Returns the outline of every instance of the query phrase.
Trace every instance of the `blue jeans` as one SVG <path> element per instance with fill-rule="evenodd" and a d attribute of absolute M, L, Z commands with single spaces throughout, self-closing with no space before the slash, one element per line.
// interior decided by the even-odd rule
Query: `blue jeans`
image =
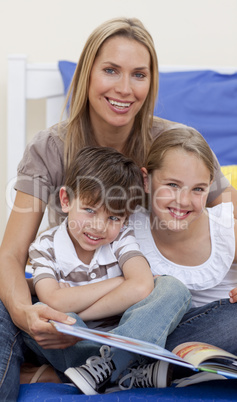
<path fill-rule="evenodd" d="M 178 280 L 170 276 L 161 276 L 155 279 L 155 287 L 151 294 L 143 300 L 127 309 L 123 315 L 117 327 L 110 332 L 151 342 L 152 342 L 164 347 L 168 335 L 174 330 L 189 307 L 191 297 L 187 288 Z M 99 355 L 99 349 L 101 345 L 95 342 L 85 340 L 79 342 L 75 345 L 64 350 L 44 349 L 39 346 L 29 335 L 24 333 L 23 336 L 28 347 L 40 356 L 44 356 L 58 371 L 63 372 L 69 367 L 79 366 L 85 363 L 87 358 L 94 355 Z M 131 353 L 113 348 L 112 350 L 114 362 L 116 367 L 116 374 L 118 377 L 120 373 L 137 360 L 141 362 L 139 356 Z M 86 328 L 86 324 L 75 314 L 77 320 L 77 324 Z"/>
<path fill-rule="evenodd" d="M 0 300 L 0 401 L 2 402 L 6 401 L 9 402 L 13 402 L 17 400 L 19 390 L 20 382 L 20 367 L 24 360 L 24 354 L 25 348 L 22 336 L 22 332 L 14 325 L 5 307 Z"/>
<path fill-rule="evenodd" d="M 172 351 L 175 346 L 184 342 L 195 341 L 205 342 L 222 348 L 233 354 L 237 355 L 237 340 L 236 336 L 237 330 L 237 303 L 231 304 L 228 299 L 223 299 L 208 304 L 201 307 L 192 308 L 185 314 L 177 328 L 169 335 L 165 346 L 168 350 Z"/>

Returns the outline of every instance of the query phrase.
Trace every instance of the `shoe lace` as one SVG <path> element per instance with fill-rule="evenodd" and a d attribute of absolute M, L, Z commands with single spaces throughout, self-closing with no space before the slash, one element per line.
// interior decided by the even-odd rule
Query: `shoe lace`
<path fill-rule="evenodd" d="M 131 368 L 129 373 L 122 378 L 121 378 L 119 382 L 119 386 L 121 390 L 128 390 L 134 387 L 139 388 L 144 388 L 153 387 L 153 384 L 152 379 L 154 363 L 142 366 L 138 366 L 137 368 Z M 130 380 L 130 385 L 129 383 L 128 387 L 122 385 L 126 380 Z"/>
<path fill-rule="evenodd" d="M 95 380 L 98 384 L 112 374 L 113 367 L 113 363 L 111 362 L 112 356 L 110 356 L 110 348 L 105 345 L 103 345 L 100 350 L 101 356 L 93 356 L 87 359 L 86 364 L 87 368 L 93 376 Z"/>

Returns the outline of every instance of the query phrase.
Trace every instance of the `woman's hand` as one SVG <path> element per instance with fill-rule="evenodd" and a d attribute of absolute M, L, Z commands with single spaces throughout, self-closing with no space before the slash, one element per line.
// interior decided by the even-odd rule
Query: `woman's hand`
<path fill-rule="evenodd" d="M 25 307 L 25 326 L 20 328 L 29 334 L 40 346 L 46 349 L 64 349 L 75 344 L 75 343 L 79 341 L 78 337 L 74 337 L 70 335 L 63 334 L 57 331 L 54 327 L 48 320 L 53 320 L 61 322 L 67 324 L 74 324 L 76 320 L 64 313 L 59 312 L 51 308 L 46 305 L 40 304 Z"/>
<path fill-rule="evenodd" d="M 25 267 L 28 257 L 28 250 L 30 243 L 34 240 L 40 224 L 45 206 L 43 202 L 36 198 L 21 192 L 17 191 L 14 207 L 9 219 L 0 250 L 0 274 L 1 280 L 0 293 L 0 297 L 10 314 L 15 325 L 30 335 L 44 348 L 66 348 L 76 343 L 79 339 L 72 336 L 61 334 L 48 322 L 50 319 L 66 323 L 72 323 L 70 318 L 65 314 L 43 305 L 32 305 L 31 299 L 30 288 L 32 291 L 32 281 L 29 281 L 29 287 L 25 278 Z"/>

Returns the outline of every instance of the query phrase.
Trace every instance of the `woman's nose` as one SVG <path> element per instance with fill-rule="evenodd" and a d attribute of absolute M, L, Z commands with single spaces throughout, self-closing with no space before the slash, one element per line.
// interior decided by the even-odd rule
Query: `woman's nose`
<path fill-rule="evenodd" d="M 131 89 L 131 85 L 129 76 L 125 75 L 122 75 L 118 81 L 115 89 L 116 91 L 117 92 L 123 95 L 123 96 L 128 95 L 130 94 L 132 90 Z"/>

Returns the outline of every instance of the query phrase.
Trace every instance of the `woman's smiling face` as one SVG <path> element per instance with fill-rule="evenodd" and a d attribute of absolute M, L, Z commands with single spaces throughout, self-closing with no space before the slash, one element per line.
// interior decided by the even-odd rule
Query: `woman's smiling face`
<path fill-rule="evenodd" d="M 148 49 L 138 41 L 121 36 L 116 36 L 104 42 L 96 58 L 91 72 L 89 90 L 89 107 L 92 126 L 95 131 L 97 127 L 123 127 L 128 126 L 129 133 L 132 128 L 135 117 L 141 108 L 148 94 L 151 80 L 150 65 L 150 55 Z"/>

